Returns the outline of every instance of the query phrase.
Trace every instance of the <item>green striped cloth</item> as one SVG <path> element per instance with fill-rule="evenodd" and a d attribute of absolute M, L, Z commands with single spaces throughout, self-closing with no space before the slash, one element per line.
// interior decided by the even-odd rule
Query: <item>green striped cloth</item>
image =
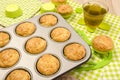
<path fill-rule="evenodd" d="M 72 27 L 80 30 L 84 32 L 89 38 L 91 41 L 95 36 L 100 35 L 106 35 L 112 38 L 114 42 L 115 46 L 114 50 L 112 51 L 113 55 L 113 58 L 111 62 L 106 66 L 102 68 L 96 70 L 82 71 L 77 71 L 75 70 L 71 71 L 71 75 L 72 75 L 77 78 L 81 80 L 120 80 L 120 75 L 119 77 L 120 73 L 120 17 L 118 16 L 113 15 L 109 14 L 107 14 L 104 20 L 104 22 L 109 23 L 107 24 L 111 25 L 111 29 L 108 31 L 103 30 L 98 28 L 94 33 L 92 33 L 88 32 L 85 26 L 83 25 L 78 24 L 78 22 L 82 17 L 83 19 L 83 14 L 77 13 L 75 12 L 76 8 L 81 8 L 81 5 L 72 1 L 73 0 L 68 0 L 68 3 L 72 6 L 74 10 L 74 14 L 66 21 L 70 22 L 68 23 L 72 25 Z M 99 62 L 100 60 L 102 59 L 100 59 L 96 56 L 92 56 L 92 58 L 88 61 Z"/>

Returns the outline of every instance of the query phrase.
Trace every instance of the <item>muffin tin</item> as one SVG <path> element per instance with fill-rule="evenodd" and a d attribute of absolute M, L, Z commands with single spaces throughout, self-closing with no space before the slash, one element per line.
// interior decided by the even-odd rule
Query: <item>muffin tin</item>
<path fill-rule="evenodd" d="M 31 75 L 31 80 L 50 80 L 54 79 L 59 76 L 68 71 L 80 65 L 88 60 L 89 60 L 90 56 L 91 56 L 91 52 L 90 48 L 86 42 L 76 33 L 73 29 L 64 19 L 64 18 L 57 13 L 51 12 L 47 12 L 49 13 L 45 13 L 24 21 L 22 22 L 21 23 L 26 22 L 31 22 L 35 24 L 36 26 L 36 31 L 31 35 L 26 37 L 22 37 L 16 34 L 15 30 L 16 28 L 20 23 L 16 24 L 11 26 L 7 28 L 1 29 L 0 31 L 3 31 L 9 33 L 11 38 L 10 37 L 10 42 L 5 46 L 1 48 L 0 47 L 0 51 L 1 51 L 7 48 L 13 48 L 18 50 L 21 56 L 21 57 L 18 63 L 15 65 L 9 68 L 0 68 L 0 75 L 1 80 L 5 80 L 6 77 L 10 72 L 11 71 L 18 68 L 18 69 L 21 68 L 27 70 Z M 60 63 L 60 67 L 58 71 L 55 74 L 48 76 L 43 75 L 38 72 L 36 68 L 36 64 L 39 58 L 45 54 L 50 54 L 55 56 L 59 59 Z M 66 59 L 63 53 L 63 50 L 66 45 L 71 43 L 78 43 L 83 45 L 86 51 L 86 53 L 85 57 L 77 61 L 73 61 Z M 35 36 L 45 39 L 47 43 L 47 45 L 46 49 L 42 52 L 38 54 L 31 54 L 25 50 L 25 47 L 26 41 L 33 37 L 37 37 Z M 67 29 L 71 32 L 71 36 L 70 36 L 69 40 L 68 40 L 64 42 L 57 42 L 51 39 L 50 34 L 53 29 L 58 27 L 62 27 Z M 46 27 L 42 26 L 39 22 L 40 17 L 47 14 L 51 14 L 57 17 L 58 19 L 58 23 L 55 25 L 51 27 Z"/>

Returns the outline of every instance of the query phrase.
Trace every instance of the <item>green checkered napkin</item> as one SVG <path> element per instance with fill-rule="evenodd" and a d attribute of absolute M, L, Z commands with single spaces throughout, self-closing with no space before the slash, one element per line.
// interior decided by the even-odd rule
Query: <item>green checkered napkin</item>
<path fill-rule="evenodd" d="M 10 26 L 11 25 L 22 21 L 26 19 L 28 19 L 33 16 L 37 11 L 38 13 L 38 11 L 40 8 L 40 3 L 41 5 L 40 1 L 36 0 L 0 0 L 0 24 L 6 27 Z M 9 18 L 5 16 L 5 9 L 7 5 L 9 5 L 10 4 L 18 4 L 16 5 L 20 6 L 21 10 L 22 8 L 23 14 L 23 15 L 15 19 Z"/>
<path fill-rule="evenodd" d="M 111 29 L 109 31 L 101 30 L 103 29 L 98 29 L 93 33 L 91 33 L 87 31 L 85 26 L 83 25 L 78 24 L 78 22 L 82 17 L 83 19 L 83 14 L 80 14 L 75 12 L 76 8 L 81 7 L 81 5 L 72 1 L 73 0 L 68 0 L 68 2 L 74 9 L 74 13 L 67 21 L 71 24 L 73 28 L 80 29 L 78 30 L 84 31 L 91 41 L 95 36 L 100 35 L 105 35 L 109 36 L 113 39 L 115 47 L 113 51 L 112 52 L 113 59 L 112 60 L 108 65 L 102 68 L 96 70 L 82 71 L 77 71 L 75 70 L 71 71 L 71 75 L 72 75 L 81 80 L 120 80 L 120 75 L 119 77 L 120 73 L 120 38 L 119 40 L 120 34 L 120 17 L 114 15 L 108 14 L 106 16 L 104 20 L 104 22 L 109 23 L 107 24 L 111 25 Z M 92 56 L 90 60 L 88 61 L 98 62 L 102 60 L 100 59 L 96 56 Z M 86 65 L 85 63 L 84 65 Z"/>
<path fill-rule="evenodd" d="M 80 20 L 83 16 L 84 15 L 80 14 L 73 12 L 75 13 L 68 19 L 67 20 L 73 27 L 74 28 L 78 29 L 82 31 L 84 31 L 89 38 L 90 40 L 97 35 L 104 34 L 110 36 L 114 41 L 115 47 L 113 51 L 112 50 L 113 55 L 113 59 L 112 59 L 111 63 L 103 68 L 95 70 L 85 71 L 74 71 L 76 70 L 71 71 L 71 75 L 72 75 L 81 80 L 120 80 L 119 73 L 120 75 L 120 38 L 119 40 L 120 34 L 120 17 L 119 17 L 109 14 L 108 13 L 104 21 L 111 25 L 111 27 L 110 31 L 106 31 L 99 29 L 97 29 L 94 33 L 90 33 L 87 31 L 85 26 L 81 25 L 78 24 L 79 18 Z M 12 25 L 12 24 L 20 22 L 33 16 L 40 8 L 40 2 L 37 0 L 0 0 L 0 8 L 1 6 L 0 13 L 0 24 L 2 24 L 2 25 L 7 27 L 8 26 Z M 20 6 L 23 11 L 23 15 L 21 17 L 14 19 L 9 18 L 5 17 L 4 11 L 6 6 L 11 3 L 16 3 Z M 77 8 L 82 6 L 81 5 L 74 2 L 71 1 L 73 0 L 68 0 L 68 3 L 72 6 L 73 6 L 75 12 L 76 7 Z M 91 56 L 93 57 L 89 60 L 96 62 L 101 60 L 97 57 L 95 56 Z M 86 65 L 85 63 L 84 65 Z"/>

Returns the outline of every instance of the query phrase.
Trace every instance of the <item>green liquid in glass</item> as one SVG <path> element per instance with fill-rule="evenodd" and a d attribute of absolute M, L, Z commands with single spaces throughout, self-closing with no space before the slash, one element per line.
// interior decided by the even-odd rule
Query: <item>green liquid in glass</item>
<path fill-rule="evenodd" d="M 107 10 L 99 5 L 97 4 L 89 4 L 85 6 L 84 6 L 83 10 L 84 8 L 84 18 L 86 25 L 92 28 L 96 28 L 102 21 L 104 17 L 104 16 L 107 12 Z"/>

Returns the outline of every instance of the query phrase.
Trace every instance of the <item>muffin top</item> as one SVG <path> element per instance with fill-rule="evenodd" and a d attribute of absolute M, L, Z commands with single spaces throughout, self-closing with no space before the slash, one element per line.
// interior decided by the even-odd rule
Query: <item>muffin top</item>
<path fill-rule="evenodd" d="M 0 67 L 1 67 L 5 68 L 10 67 L 17 63 L 19 59 L 20 56 L 19 55 L 18 51 L 14 49 L 6 49 L 0 52 Z"/>
<path fill-rule="evenodd" d="M 59 42 L 63 42 L 69 39 L 71 34 L 69 30 L 66 29 L 61 27 L 62 28 L 58 27 L 60 28 L 56 28 L 52 30 L 51 34 L 51 38 L 56 41 Z"/>
<path fill-rule="evenodd" d="M 86 53 L 85 49 L 81 44 L 75 43 L 70 43 L 72 44 L 68 44 L 66 47 L 65 45 L 64 52 L 65 57 L 71 60 L 75 60 L 74 61 L 82 59 L 85 55 Z"/>
<path fill-rule="evenodd" d="M 52 0 L 52 2 L 59 3 L 64 3 L 68 0 Z"/>
<path fill-rule="evenodd" d="M 9 34 L 5 32 L 1 32 L 0 30 L 0 47 L 2 47 L 6 45 L 7 45 L 8 41 L 9 43 L 10 38 Z"/>
<path fill-rule="evenodd" d="M 68 4 L 62 4 L 57 7 L 57 12 L 64 15 L 65 14 L 71 14 L 73 11 L 72 7 Z"/>
<path fill-rule="evenodd" d="M 51 75 L 55 73 L 59 70 L 60 64 L 59 60 L 54 56 L 50 54 L 46 54 L 41 57 L 39 59 L 37 63 L 37 68 L 40 73 L 47 76 Z"/>
<path fill-rule="evenodd" d="M 47 45 L 46 41 L 43 39 L 39 37 L 34 37 L 30 39 L 27 41 L 27 42 L 25 47 L 28 52 L 32 54 L 37 54 L 45 50 Z"/>
<path fill-rule="evenodd" d="M 30 74 L 26 71 L 21 69 L 17 69 L 19 70 L 15 70 L 10 73 L 7 77 L 6 80 L 31 80 Z"/>
<path fill-rule="evenodd" d="M 30 22 L 25 22 L 20 24 L 16 27 L 16 33 L 21 36 L 28 36 L 32 34 L 32 32 L 33 34 L 36 28 L 34 24 Z"/>
<path fill-rule="evenodd" d="M 41 25 L 48 27 L 50 27 L 56 25 L 58 20 L 56 16 L 49 14 L 42 16 L 39 21 Z"/>
<path fill-rule="evenodd" d="M 99 35 L 101 36 L 97 36 L 93 39 L 92 44 L 93 48 L 99 51 L 103 51 L 103 52 L 112 50 L 114 48 L 114 44 L 111 38 L 107 36 L 103 35 Z"/>

